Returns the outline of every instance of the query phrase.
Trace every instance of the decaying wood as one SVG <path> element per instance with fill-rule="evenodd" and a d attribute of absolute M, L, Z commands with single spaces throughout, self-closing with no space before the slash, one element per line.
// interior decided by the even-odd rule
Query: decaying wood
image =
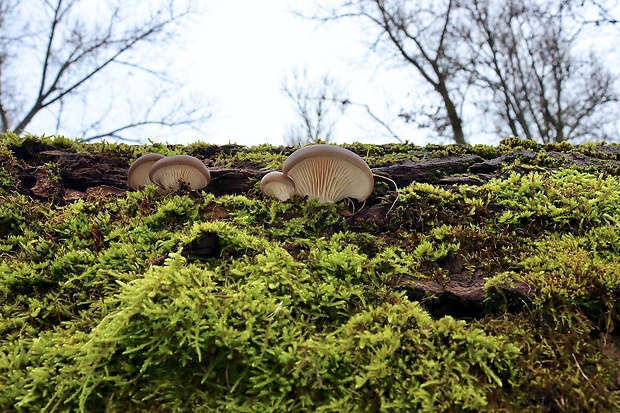
<path fill-rule="evenodd" d="M 63 204 L 93 196 L 124 196 L 128 189 L 127 180 L 128 163 L 113 157 L 83 153 L 41 145 L 36 148 L 23 148 L 15 151 L 19 178 L 18 189 L 22 194 L 38 199 Z M 424 153 L 415 157 L 422 160 L 408 159 L 399 163 L 372 169 L 373 173 L 390 179 L 402 188 L 415 181 L 450 187 L 463 184 L 478 185 L 503 175 L 502 167 L 518 158 L 527 160 L 537 157 L 536 151 L 520 150 L 492 159 L 484 159 L 478 155 L 450 156 L 433 158 Z M 418 300 L 432 297 L 434 307 L 441 307 L 441 313 L 455 312 L 478 314 L 482 311 L 485 294 L 483 289 L 485 277 L 490 276 L 479 270 L 469 273 L 457 256 L 444 262 L 448 276 L 444 282 L 404 276 L 394 287 L 404 289 Z M 212 180 L 206 191 L 217 196 L 231 194 L 245 194 L 255 189 L 257 183 L 268 171 L 263 168 L 244 165 L 237 167 L 210 167 Z M 602 160 L 598 157 L 572 153 L 548 152 L 549 156 L 556 159 L 564 158 L 567 164 L 572 164 L 582 167 L 603 167 L 620 168 L 620 161 L 615 160 L 619 147 L 611 146 L 599 149 L 615 156 Z M 388 232 L 390 205 L 370 200 L 365 208 L 347 217 L 353 223 L 372 222 L 380 232 L 382 227 Z M 198 259 L 218 256 L 217 240 L 209 239 L 207 243 L 187 246 L 183 254 Z M 496 287 L 500 294 L 509 295 L 525 300 L 531 300 L 536 294 L 525 282 L 514 285 Z M 214 163 L 205 158 L 205 164 Z M 163 263 L 163 258 L 154 265 Z"/>
<path fill-rule="evenodd" d="M 87 197 L 90 192 L 94 191 L 120 196 L 128 190 L 127 177 L 128 163 L 112 157 L 57 149 L 43 146 L 34 150 L 17 150 L 15 156 L 26 165 L 19 172 L 19 189 L 21 193 L 43 200 L 50 200 L 61 203 Z M 399 163 L 373 169 L 373 173 L 390 178 L 401 188 L 415 181 L 445 186 L 465 184 L 479 184 L 501 176 L 501 169 L 504 164 L 514 162 L 515 158 L 530 159 L 536 157 L 536 152 L 529 150 L 522 150 L 492 159 L 484 159 L 477 155 L 451 156 L 418 160 L 408 159 Z M 232 167 L 220 167 L 210 168 L 212 181 L 207 190 L 217 196 L 231 194 L 243 194 L 253 189 L 257 181 L 269 171 L 261 168 L 244 165 L 238 168 Z M 581 154 L 569 154 L 549 151 L 549 156 L 557 159 L 564 158 L 568 164 L 572 164 L 582 167 L 620 167 L 620 161 L 600 159 Z M 51 163 L 59 166 L 60 179 L 48 168 Z"/>

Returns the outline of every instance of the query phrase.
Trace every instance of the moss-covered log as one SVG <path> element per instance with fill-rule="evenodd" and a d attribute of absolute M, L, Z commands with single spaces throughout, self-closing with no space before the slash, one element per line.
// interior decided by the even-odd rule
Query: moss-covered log
<path fill-rule="evenodd" d="M 297 199 L 284 203 L 261 196 L 257 183 L 266 172 L 279 168 L 294 148 L 263 146 L 166 145 L 84 144 L 64 138 L 20 137 L 0 135 L 0 410 L 5 411 L 445 411 L 604 412 L 620 410 L 619 379 L 620 341 L 614 328 L 620 320 L 620 149 L 614 145 L 542 145 L 506 138 L 497 146 L 344 145 L 365 159 L 376 175 L 375 191 L 365 204 L 319 204 L 314 200 Z M 195 155 L 211 168 L 212 182 L 204 191 L 170 194 L 152 187 L 132 192 L 125 183 L 130 162 L 148 152 Z"/>

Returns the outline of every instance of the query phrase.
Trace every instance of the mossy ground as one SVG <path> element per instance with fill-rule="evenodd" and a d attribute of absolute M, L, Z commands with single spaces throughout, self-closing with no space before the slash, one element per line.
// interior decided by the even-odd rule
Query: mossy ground
<path fill-rule="evenodd" d="M 490 160 L 520 145 L 541 153 L 529 172 L 512 173 L 479 186 L 462 186 L 449 189 L 417 182 L 397 191 L 398 201 L 380 224 L 357 221 L 345 204 L 321 205 L 312 200 L 297 200 L 284 204 L 257 194 L 213 196 L 209 191 L 168 195 L 151 187 L 119 197 L 94 197 L 60 206 L 19 195 L 14 170 L 21 165 L 14 154 L 23 145 L 44 143 L 86 151 L 103 151 L 128 161 L 151 151 L 195 154 L 227 167 L 246 163 L 277 169 L 290 150 L 270 147 L 220 149 L 203 143 L 171 148 L 164 145 L 82 144 L 60 138 L 20 138 L 3 134 L 0 145 L 0 410 L 9 412 L 142 411 L 331 411 L 526 412 L 619 411 L 617 325 L 620 320 L 620 180 L 613 170 L 545 169 L 544 147 L 511 139 L 496 147 L 435 147 L 350 145 L 374 166 L 418 156 L 473 153 Z M 430 312 L 427 307 L 436 297 L 412 298 L 406 277 L 444 281 L 450 276 L 440 262 L 450 256 L 460 256 L 471 274 L 481 269 L 485 277 L 484 315 L 473 319 Z M 511 296 L 496 287 L 521 281 L 533 287 L 532 300 Z M 391 202 L 374 199 L 373 205 Z"/>

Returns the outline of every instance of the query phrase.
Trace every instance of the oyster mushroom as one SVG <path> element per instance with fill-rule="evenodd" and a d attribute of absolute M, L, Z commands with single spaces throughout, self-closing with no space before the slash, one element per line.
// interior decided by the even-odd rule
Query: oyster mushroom
<path fill-rule="evenodd" d="M 193 190 L 202 188 L 208 185 L 210 181 L 210 174 L 208 169 L 205 164 L 195 157 L 187 155 L 176 155 L 161 159 L 154 163 L 150 170 L 149 177 L 151 181 L 167 191 L 178 191 L 183 183 Z"/>
<path fill-rule="evenodd" d="M 300 195 L 316 198 L 322 203 L 336 202 L 346 198 L 353 198 L 362 201 L 369 197 L 374 187 L 374 180 L 372 172 L 366 162 L 356 154 L 344 148 L 325 144 L 319 144 L 301 148 L 288 157 L 284 162 L 282 172 L 287 176 L 292 179 L 295 185 L 295 192 Z"/>
<path fill-rule="evenodd" d="M 260 185 L 260 189 L 265 195 L 279 199 L 281 201 L 285 201 L 291 198 L 295 192 L 295 183 L 281 172 L 277 171 L 273 171 L 266 174 L 262 179 Z"/>
<path fill-rule="evenodd" d="M 128 171 L 128 184 L 132 189 L 136 190 L 145 185 L 152 184 L 152 182 L 149 177 L 149 173 L 153 164 L 159 160 L 166 157 L 164 155 L 153 153 L 149 153 L 138 158 L 133 162 Z"/>

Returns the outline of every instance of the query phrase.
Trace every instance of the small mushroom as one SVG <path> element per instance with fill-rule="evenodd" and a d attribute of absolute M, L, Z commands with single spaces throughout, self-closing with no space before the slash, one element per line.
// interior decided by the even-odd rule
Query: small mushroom
<path fill-rule="evenodd" d="M 336 202 L 344 198 L 355 198 L 361 202 L 369 197 L 374 187 L 374 180 L 371 170 L 365 161 L 355 153 L 340 147 L 324 144 L 318 144 L 301 148 L 288 157 L 283 164 L 283 173 L 294 181 L 296 194 L 317 198 L 321 203 Z"/>
<path fill-rule="evenodd" d="M 281 172 L 277 171 L 273 171 L 266 174 L 262 179 L 260 185 L 260 189 L 265 195 L 276 198 L 283 202 L 291 198 L 295 192 L 295 183 Z"/>
<path fill-rule="evenodd" d="M 128 184 L 132 189 L 136 190 L 145 185 L 152 184 L 152 182 L 149 177 L 149 173 L 153 164 L 159 160 L 166 157 L 163 155 L 154 153 L 150 153 L 140 157 L 133 162 L 128 171 Z"/>
<path fill-rule="evenodd" d="M 161 159 L 154 163 L 150 170 L 149 177 L 151 181 L 167 191 L 178 191 L 182 184 L 186 184 L 193 190 L 202 188 L 208 185 L 210 181 L 210 174 L 208 169 L 204 163 L 195 157 L 187 155 L 176 155 Z"/>

